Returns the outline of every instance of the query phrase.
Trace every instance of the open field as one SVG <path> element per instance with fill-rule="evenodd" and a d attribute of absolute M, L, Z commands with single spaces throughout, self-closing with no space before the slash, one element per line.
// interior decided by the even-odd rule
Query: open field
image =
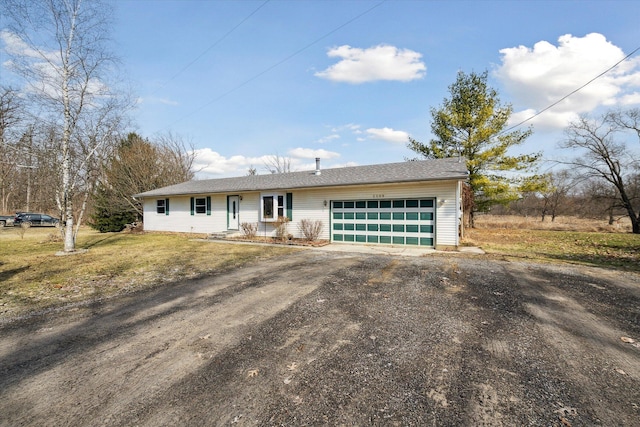
<path fill-rule="evenodd" d="M 619 219 L 610 225 L 607 220 L 600 220 L 567 216 L 558 216 L 552 223 L 550 215 L 546 217 L 544 223 L 539 217 L 508 215 L 494 215 L 480 214 L 476 216 L 475 223 L 477 228 L 490 229 L 520 229 L 537 230 L 560 231 L 598 232 L 621 233 L 630 233 L 632 229 L 630 220 L 626 217 Z"/>
<path fill-rule="evenodd" d="M 490 255 L 514 259 L 523 259 L 550 262 L 562 262 L 611 268 L 617 268 L 632 271 L 640 271 L 640 235 L 617 231 L 618 226 L 608 226 L 606 221 L 582 220 L 575 218 L 560 217 L 553 223 L 547 221 L 543 223 L 533 218 L 492 216 L 488 215 L 479 217 L 476 223 L 477 228 L 466 230 L 465 244 L 482 247 Z"/>
<path fill-rule="evenodd" d="M 78 236 L 77 247 L 87 252 L 66 256 L 55 256 L 63 247 L 58 230 L 53 228 L 30 228 L 21 236 L 21 228 L 0 228 L 0 317 L 16 315 L 26 310 L 41 309 L 88 299 L 93 299 L 176 281 L 208 275 L 270 256 L 286 253 L 292 249 L 260 246 L 228 245 L 198 241 L 201 235 L 150 233 L 141 234 L 119 233 L 99 233 L 88 228 L 82 229 Z"/>

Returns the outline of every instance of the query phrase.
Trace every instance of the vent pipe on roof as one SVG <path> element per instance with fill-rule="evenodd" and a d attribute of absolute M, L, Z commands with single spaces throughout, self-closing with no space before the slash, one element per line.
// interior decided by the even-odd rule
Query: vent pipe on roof
<path fill-rule="evenodd" d="M 316 166 L 315 175 L 321 175 L 320 164 L 320 158 L 318 157 L 315 158 Z"/>

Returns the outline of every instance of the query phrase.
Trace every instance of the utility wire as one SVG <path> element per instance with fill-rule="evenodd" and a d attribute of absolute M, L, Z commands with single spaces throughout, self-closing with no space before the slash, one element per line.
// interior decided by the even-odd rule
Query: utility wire
<path fill-rule="evenodd" d="M 173 75 L 154 91 L 150 94 L 152 95 L 156 94 L 160 90 L 167 86 L 166 85 L 177 77 L 189 68 L 198 61 L 204 56 L 212 49 L 219 44 L 237 29 L 254 15 L 267 4 L 271 0 L 266 0 L 254 10 L 247 16 L 232 28 L 223 35 L 196 57 L 177 72 Z"/>
<path fill-rule="evenodd" d="M 639 51 L 640 47 L 638 47 L 629 54 L 606 70 L 571 92 L 543 109 L 539 111 L 535 114 L 499 133 L 499 134 L 503 134 L 509 132 L 514 129 L 518 127 L 540 115 L 544 112 L 552 108 L 571 96 L 584 88 L 593 82 L 606 74 L 615 68 L 620 64 L 625 61 Z"/>
<path fill-rule="evenodd" d="M 218 96 L 170 124 L 167 128 L 169 128 L 174 125 L 199 112 L 210 105 L 218 101 L 241 88 L 252 82 L 265 74 L 281 65 L 319 42 L 369 13 L 386 2 L 386 0 L 382 0 L 354 17 L 328 32 L 301 48 L 251 77 Z"/>

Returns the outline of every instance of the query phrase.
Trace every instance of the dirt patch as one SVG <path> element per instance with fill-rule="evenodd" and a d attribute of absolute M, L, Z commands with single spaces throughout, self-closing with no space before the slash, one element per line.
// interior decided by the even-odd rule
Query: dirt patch
<path fill-rule="evenodd" d="M 640 349 L 632 344 L 640 338 L 640 278 L 632 273 L 475 259 L 434 257 L 412 258 L 301 251 L 207 278 L 173 284 L 65 312 L 8 322 L 0 330 L 0 421 L 1 425 L 88 424 L 152 426 L 163 425 L 447 425 L 635 426 L 640 415 Z"/>
<path fill-rule="evenodd" d="M 261 237 L 257 236 L 252 238 L 242 237 L 234 237 L 229 240 L 246 242 L 247 243 L 263 243 L 281 245 L 296 246 L 317 247 L 321 247 L 330 244 L 330 241 L 326 240 L 310 240 L 297 238 L 285 239 L 281 239 L 270 237 Z"/>

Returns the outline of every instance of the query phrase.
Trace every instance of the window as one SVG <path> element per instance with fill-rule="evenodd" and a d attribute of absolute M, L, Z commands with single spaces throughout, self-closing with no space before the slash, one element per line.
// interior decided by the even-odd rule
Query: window
<path fill-rule="evenodd" d="M 275 222 L 281 217 L 287 217 L 290 221 L 292 218 L 292 193 L 287 193 L 285 194 L 265 194 L 261 196 L 261 220 L 267 222 Z"/>
<path fill-rule="evenodd" d="M 157 205 L 156 210 L 157 214 L 163 214 L 163 216 L 166 212 L 166 207 L 164 198 L 159 200 L 157 200 Z"/>
<path fill-rule="evenodd" d="M 277 197 L 278 203 L 277 212 L 278 217 L 284 217 L 284 196 L 280 195 L 278 195 Z"/>
<path fill-rule="evenodd" d="M 263 214 L 262 216 L 264 221 L 270 220 L 274 220 L 274 197 L 272 196 L 264 196 L 263 199 Z"/>
<path fill-rule="evenodd" d="M 202 214 L 211 215 L 211 196 L 205 197 L 191 197 L 190 202 L 190 209 L 191 215 Z"/>
<path fill-rule="evenodd" d="M 198 214 L 205 214 L 206 212 L 206 198 L 195 198 L 195 213 Z"/>

